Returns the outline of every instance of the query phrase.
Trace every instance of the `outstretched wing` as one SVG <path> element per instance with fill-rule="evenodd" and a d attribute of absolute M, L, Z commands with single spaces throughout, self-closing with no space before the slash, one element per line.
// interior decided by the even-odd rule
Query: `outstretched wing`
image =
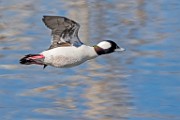
<path fill-rule="evenodd" d="M 46 26 L 52 30 L 52 36 L 53 36 L 51 45 L 49 49 L 55 48 L 58 47 L 69 46 L 73 46 L 71 45 L 78 47 L 83 44 L 79 39 L 78 35 L 78 31 L 80 27 L 80 25 L 74 21 L 69 19 L 65 17 L 57 16 L 43 16 L 43 19 L 42 19 Z"/>

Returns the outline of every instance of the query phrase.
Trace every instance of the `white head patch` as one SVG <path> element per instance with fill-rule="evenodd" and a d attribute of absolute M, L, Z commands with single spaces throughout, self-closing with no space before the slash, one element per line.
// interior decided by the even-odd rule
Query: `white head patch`
<path fill-rule="evenodd" d="M 108 41 L 103 41 L 98 44 L 96 45 L 104 49 L 108 49 L 111 48 L 111 43 L 107 42 Z"/>

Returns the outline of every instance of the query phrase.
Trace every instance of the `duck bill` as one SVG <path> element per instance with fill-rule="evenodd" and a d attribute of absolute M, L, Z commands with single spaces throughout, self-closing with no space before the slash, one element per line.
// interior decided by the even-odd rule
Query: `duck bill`
<path fill-rule="evenodd" d="M 126 50 L 123 48 L 118 48 L 114 50 L 116 51 L 114 52 L 122 52 Z"/>

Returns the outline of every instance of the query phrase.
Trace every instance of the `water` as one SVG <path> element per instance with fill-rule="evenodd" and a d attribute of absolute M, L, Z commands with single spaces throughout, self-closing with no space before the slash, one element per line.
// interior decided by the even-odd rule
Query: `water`
<path fill-rule="evenodd" d="M 87 1 L 83 0 L 77 0 L 76 2 L 63 0 L 59 1 L 37 0 L 26 1 L 22 0 L 0 0 L 0 119 L 7 120 L 106 120 L 180 120 L 180 92 L 180 66 L 179 62 L 180 58 L 179 54 L 180 50 L 179 43 L 180 45 L 180 19 L 179 15 L 180 9 L 180 4 L 179 0 L 168 1 L 166 0 L 153 0 L 149 1 L 141 0 L 109 0 L 99 1 L 91 0 Z M 126 49 L 126 52 L 120 54 L 116 53 L 99 57 L 74 68 L 64 69 L 60 69 L 48 67 L 44 70 L 39 66 L 23 66 L 18 63 L 19 59 L 24 55 L 30 53 L 37 53 L 49 47 L 50 41 L 50 31 L 44 25 L 41 20 L 43 15 L 59 15 L 68 17 L 77 21 L 81 24 L 80 35 L 81 40 L 86 44 L 93 45 L 104 39 L 109 39 L 113 40 Z"/>

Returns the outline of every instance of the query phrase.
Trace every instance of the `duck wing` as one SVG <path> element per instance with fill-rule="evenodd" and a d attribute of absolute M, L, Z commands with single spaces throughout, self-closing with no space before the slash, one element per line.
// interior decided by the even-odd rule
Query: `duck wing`
<path fill-rule="evenodd" d="M 80 26 L 78 23 L 65 17 L 57 16 L 43 16 L 43 19 L 42 19 L 45 25 L 52 30 L 52 34 L 53 38 L 52 39 L 51 46 L 48 48 L 51 49 L 58 47 L 71 46 L 73 46 L 71 45 L 78 47 L 82 45 L 83 43 L 79 40 L 78 33 Z"/>

